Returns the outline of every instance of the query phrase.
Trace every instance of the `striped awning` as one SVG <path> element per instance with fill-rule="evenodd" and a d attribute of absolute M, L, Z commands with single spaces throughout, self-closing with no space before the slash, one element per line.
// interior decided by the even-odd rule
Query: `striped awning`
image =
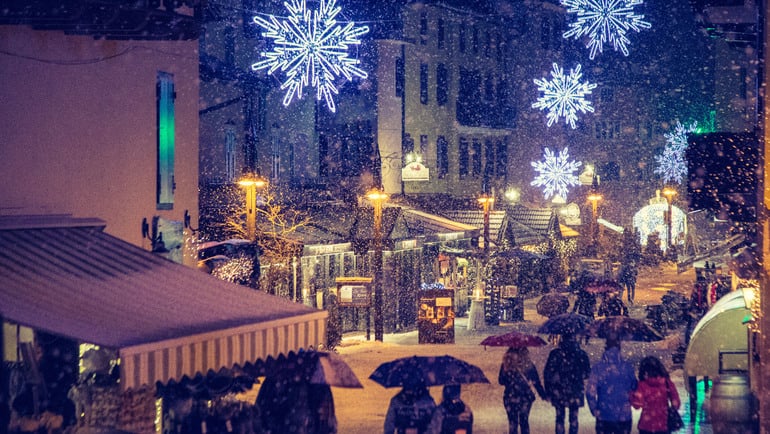
<path fill-rule="evenodd" d="M 6 320 L 80 341 L 117 349 L 121 359 L 121 384 L 127 389 L 218 370 L 301 349 L 316 348 L 325 343 L 327 313 L 243 286 L 227 282 L 160 257 L 105 233 L 103 221 L 95 219 L 76 219 L 65 216 L 29 217 L 31 216 L 0 217 L 0 314 Z"/>

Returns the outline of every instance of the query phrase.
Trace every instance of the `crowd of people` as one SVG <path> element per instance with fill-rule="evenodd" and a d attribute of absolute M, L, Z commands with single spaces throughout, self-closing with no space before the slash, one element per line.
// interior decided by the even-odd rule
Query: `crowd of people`
<path fill-rule="evenodd" d="M 632 408 L 642 409 L 637 428 L 640 434 L 669 434 L 666 415 L 670 406 L 678 410 L 681 404 L 677 390 L 661 360 L 653 356 L 644 357 L 636 374 L 632 364 L 621 356 L 621 341 L 608 336 L 602 358 L 591 367 L 589 357 L 573 334 L 564 334 L 557 345 L 550 353 L 544 368 L 542 381 L 526 347 L 509 348 L 505 354 L 499 371 L 498 382 L 504 387 L 503 402 L 508 420 L 509 434 L 530 434 L 529 415 L 534 401 L 538 398 L 549 402 L 555 409 L 555 434 L 577 434 L 579 430 L 579 410 L 586 405 L 596 421 L 595 429 L 597 434 L 630 434 L 632 429 Z M 416 382 L 405 387 L 391 399 L 383 428 L 386 434 L 441 434 L 472 433 L 473 415 L 471 410 L 460 398 L 460 385 L 444 386 L 442 402 L 437 406 L 424 384 Z"/>

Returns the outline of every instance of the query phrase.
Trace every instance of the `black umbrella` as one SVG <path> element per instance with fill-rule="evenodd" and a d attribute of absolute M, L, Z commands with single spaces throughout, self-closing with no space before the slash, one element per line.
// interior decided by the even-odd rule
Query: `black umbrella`
<path fill-rule="evenodd" d="M 621 340 L 646 342 L 659 341 L 665 338 L 654 329 L 642 320 L 624 316 L 608 316 L 608 317 L 597 320 L 588 326 L 588 335 L 592 337 Z"/>
<path fill-rule="evenodd" d="M 464 361 L 448 355 L 443 356 L 415 356 L 396 359 L 382 364 L 370 375 L 370 379 L 385 387 L 431 386 L 451 384 L 484 383 L 490 383 L 480 368 Z"/>
<path fill-rule="evenodd" d="M 592 320 L 586 316 L 574 313 L 564 313 L 562 314 L 551 317 L 542 324 L 538 330 L 538 333 L 553 335 L 579 334 L 584 332 Z"/>
<path fill-rule="evenodd" d="M 541 297 L 536 306 L 536 310 L 539 315 L 550 318 L 560 314 L 566 313 L 569 307 L 569 301 L 566 296 L 556 293 L 547 293 Z"/>

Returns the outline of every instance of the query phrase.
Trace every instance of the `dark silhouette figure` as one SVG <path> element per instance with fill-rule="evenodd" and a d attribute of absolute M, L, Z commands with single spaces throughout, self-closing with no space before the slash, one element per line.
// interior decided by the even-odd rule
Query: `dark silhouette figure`
<path fill-rule="evenodd" d="M 598 310 L 598 315 L 606 317 L 609 316 L 628 316 L 629 314 L 627 307 L 616 293 L 609 293 L 604 296 L 601 304 Z"/>
<path fill-rule="evenodd" d="M 460 399 L 461 391 L 461 385 L 445 385 L 442 392 L 442 401 L 434 411 L 428 431 L 431 434 L 454 434 L 458 431 L 467 434 L 472 434 L 473 414 L 470 408 Z"/>
<path fill-rule="evenodd" d="M 586 352 L 581 348 L 579 343 L 572 334 L 562 335 L 558 347 L 550 351 L 543 373 L 543 378 L 546 395 L 556 410 L 555 434 L 564 434 L 566 410 L 569 409 L 569 434 L 577 434 L 579 429 L 578 418 L 579 408 L 584 406 L 585 382 L 588 378 L 590 373 L 590 361 Z"/>
<path fill-rule="evenodd" d="M 620 341 L 615 338 L 607 338 L 605 350 L 600 360 L 592 366 L 588 381 L 586 385 L 586 399 L 592 414 L 596 419 L 596 434 L 630 434 L 632 426 L 632 414 L 630 402 L 630 393 L 636 389 L 637 381 L 633 366 L 622 358 L 620 350 Z"/>
<path fill-rule="evenodd" d="M 533 385 L 541 399 L 546 399 L 546 394 L 541 382 L 536 368 L 529 357 L 528 350 L 524 348 L 510 348 L 504 356 L 498 379 L 499 384 L 505 386 L 503 400 L 509 423 L 509 434 L 529 434 L 529 416 L 532 405 L 535 399 L 535 395 L 532 390 Z"/>
<path fill-rule="evenodd" d="M 635 298 L 635 288 L 637 279 L 638 271 L 634 263 L 624 264 L 619 271 L 618 282 L 624 287 L 627 292 L 627 299 L 629 303 L 633 303 Z M 622 293 L 621 296 L 622 299 Z"/>
<path fill-rule="evenodd" d="M 435 402 L 431 396 L 427 388 L 420 382 L 405 385 L 400 392 L 391 399 L 384 423 L 384 434 L 422 434 L 426 433 L 436 406 Z"/>

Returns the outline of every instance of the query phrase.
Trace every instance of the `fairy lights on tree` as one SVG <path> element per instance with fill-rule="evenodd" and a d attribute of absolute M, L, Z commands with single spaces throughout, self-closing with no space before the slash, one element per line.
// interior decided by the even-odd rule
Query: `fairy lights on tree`
<path fill-rule="evenodd" d="M 687 135 L 697 130 L 697 122 L 693 122 L 689 125 L 684 125 L 677 121 L 677 124 L 673 132 L 667 133 L 665 135 L 667 142 L 662 154 L 654 157 L 657 163 L 654 173 L 660 175 L 664 183 L 673 182 L 681 184 L 687 173 L 686 150 L 688 146 Z"/>
<path fill-rule="evenodd" d="M 548 111 L 547 118 L 547 126 L 549 127 L 561 117 L 575 130 L 578 113 L 594 112 L 591 102 L 585 99 L 597 85 L 586 82 L 581 83 L 582 74 L 580 64 L 570 71 L 569 75 L 564 75 L 564 69 L 553 63 L 552 80 L 543 79 L 534 79 L 534 83 L 538 86 L 538 91 L 543 93 L 531 107 Z"/>
<path fill-rule="evenodd" d="M 530 163 L 539 174 L 531 184 L 538 187 L 544 187 L 544 194 L 545 200 L 557 195 L 566 199 L 570 187 L 579 185 L 579 178 L 574 172 L 578 170 L 582 163 L 569 160 L 568 148 L 565 147 L 558 155 L 553 153 L 549 148 L 545 148 L 544 153 L 544 161 Z"/>
<path fill-rule="evenodd" d="M 342 8 L 336 6 L 336 0 L 320 0 L 319 9 L 314 12 L 307 9 L 305 0 L 288 0 L 284 4 L 291 15 L 285 19 L 279 19 L 271 15 L 266 19 L 256 15 L 253 19 L 255 23 L 266 30 L 262 36 L 272 39 L 272 50 L 261 53 L 262 60 L 252 65 L 253 71 L 266 69 L 271 76 L 278 69 L 286 76 L 280 88 L 286 91 L 283 103 L 287 107 L 294 98 L 301 99 L 304 88 L 309 85 L 316 88 L 316 97 L 318 101 L 324 99 L 330 111 L 336 112 L 333 96 L 339 93 L 334 81 L 343 75 L 350 82 L 353 76 L 367 78 L 367 73 L 358 67 L 359 60 L 348 57 L 348 51 L 351 46 L 362 44 L 359 37 L 370 30 L 365 26 L 355 26 L 353 22 L 349 22 L 343 26 L 339 25 L 335 18 Z"/>
<path fill-rule="evenodd" d="M 594 59 L 597 53 L 603 52 L 604 43 L 611 44 L 615 51 L 619 50 L 626 56 L 630 55 L 627 46 L 630 42 L 626 34 L 631 30 L 638 32 L 642 29 L 651 29 L 651 23 L 643 20 L 644 16 L 634 12 L 634 7 L 644 4 L 642 0 L 561 0 L 561 4 L 567 7 L 567 13 L 576 14 L 576 21 L 569 23 L 569 30 L 562 35 L 567 39 L 574 37 L 576 39 L 583 37 L 589 38 L 586 47 L 590 49 L 590 59 Z"/>

